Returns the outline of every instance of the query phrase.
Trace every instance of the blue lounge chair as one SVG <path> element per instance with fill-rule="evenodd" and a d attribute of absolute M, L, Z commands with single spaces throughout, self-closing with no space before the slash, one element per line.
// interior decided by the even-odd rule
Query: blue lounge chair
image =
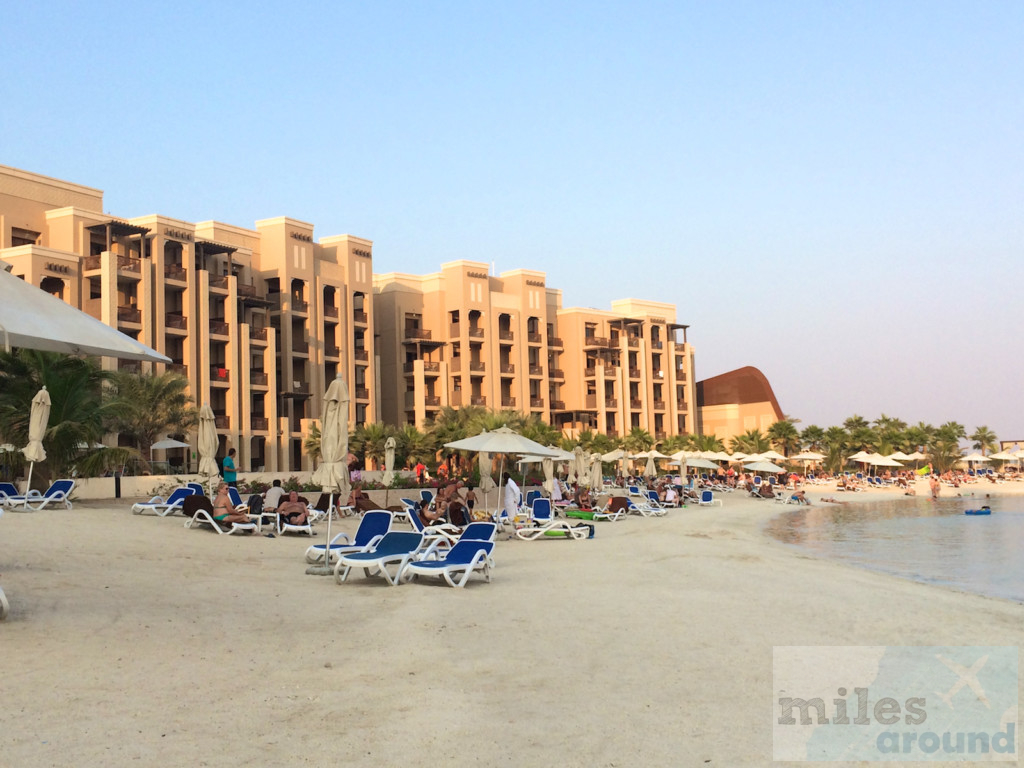
<path fill-rule="evenodd" d="M 460 539 L 446 553 L 444 558 L 437 560 L 411 561 L 406 564 L 403 573 L 409 580 L 420 575 L 442 576 L 451 587 L 463 588 L 474 571 L 482 573 L 486 582 L 490 582 L 490 573 L 494 564 L 491 556 L 494 548 L 494 542 L 468 539 Z"/>
<path fill-rule="evenodd" d="M 527 507 L 532 507 L 534 500 L 541 497 L 541 493 L 536 490 L 530 490 L 526 495 L 523 503 Z"/>
<path fill-rule="evenodd" d="M 436 523 L 430 526 L 425 526 L 417 512 L 410 512 L 408 517 L 414 531 L 419 533 L 431 540 L 437 537 L 443 537 L 450 541 L 454 540 L 461 534 L 461 529 L 448 523 Z"/>
<path fill-rule="evenodd" d="M 432 491 L 425 489 L 421 489 L 420 492 L 421 501 L 427 501 L 432 503 L 434 499 L 434 494 Z"/>
<path fill-rule="evenodd" d="M 131 507 L 132 514 L 141 514 L 145 512 L 153 512 L 160 516 L 166 516 L 182 510 L 184 499 L 194 494 L 193 489 L 187 486 L 177 488 L 165 499 L 156 495 L 146 502 L 138 502 Z"/>
<path fill-rule="evenodd" d="M 392 515 L 391 511 L 376 510 L 365 513 L 352 540 L 347 533 L 340 533 L 332 539 L 329 544 L 312 544 L 305 553 L 306 562 L 311 563 L 323 562 L 325 551 L 329 551 L 329 563 L 334 563 L 341 554 L 366 551 L 371 548 L 389 531 L 392 521 Z"/>
<path fill-rule="evenodd" d="M 698 506 L 711 506 L 715 504 L 722 506 L 722 501 L 719 499 L 715 499 L 711 490 L 703 490 L 698 501 Z"/>
<path fill-rule="evenodd" d="M 72 509 L 72 504 L 69 498 L 75 484 L 75 480 L 63 479 L 53 482 L 46 492 L 41 494 L 38 490 L 30 490 L 27 495 L 8 497 L 7 506 L 11 507 L 19 506 L 25 509 L 41 510 L 51 503 L 61 503 L 68 509 Z"/>
<path fill-rule="evenodd" d="M 550 500 L 539 496 L 539 493 L 531 505 L 530 518 L 536 523 L 545 523 L 553 520 L 552 508 Z"/>
<path fill-rule="evenodd" d="M 185 485 L 189 488 L 192 489 L 194 494 L 201 495 L 206 495 L 206 491 L 201 483 L 197 482 L 190 482 Z"/>
<path fill-rule="evenodd" d="M 350 572 L 353 567 L 362 568 L 366 576 L 382 575 L 390 585 L 397 586 L 403 570 L 421 548 L 424 541 L 423 534 L 415 532 L 403 532 L 391 531 L 380 540 L 375 547 L 367 551 L 341 555 L 335 570 L 335 579 L 338 584 L 346 581 Z M 388 566 L 397 564 L 397 568 L 394 577 L 389 573 Z"/>
<path fill-rule="evenodd" d="M 20 495 L 16 487 L 13 483 L 3 482 L 0 485 L 0 507 L 7 503 L 9 499 L 18 497 Z"/>

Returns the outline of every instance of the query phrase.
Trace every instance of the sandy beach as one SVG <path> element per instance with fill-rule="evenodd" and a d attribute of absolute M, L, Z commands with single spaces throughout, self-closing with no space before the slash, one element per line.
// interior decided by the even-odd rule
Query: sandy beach
<path fill-rule="evenodd" d="M 358 575 L 347 585 L 305 574 L 307 537 L 224 536 L 183 528 L 183 518 L 130 515 L 130 500 L 79 502 L 74 509 L 5 514 L 0 521 L 0 582 L 12 605 L 11 617 L 1 625 L 3 766 L 290 766 L 295 765 L 770 766 L 773 645 L 1024 645 L 1024 605 L 906 581 L 805 555 L 766 538 L 763 523 L 791 507 L 725 494 L 723 507 L 679 509 L 662 518 L 636 518 L 599 525 L 594 540 L 498 541 L 493 583 L 474 580 L 462 591 L 421 580 L 395 588 Z M 875 490 L 839 496 L 852 505 L 901 495 Z M 1024 493 L 1024 482 L 984 488 L 991 493 Z M 808 490 L 811 501 L 837 494 L 828 486 Z M 334 528 L 353 532 L 357 522 L 346 518 Z"/>

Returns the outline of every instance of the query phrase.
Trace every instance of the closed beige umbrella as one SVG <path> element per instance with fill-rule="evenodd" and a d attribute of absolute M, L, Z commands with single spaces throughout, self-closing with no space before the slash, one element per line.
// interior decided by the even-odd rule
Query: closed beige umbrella
<path fill-rule="evenodd" d="M 42 443 L 47 429 L 51 405 L 51 401 L 47 390 L 44 385 L 31 402 L 31 406 L 28 435 L 28 444 L 21 451 L 30 464 L 25 491 L 26 500 L 31 487 L 32 474 L 35 463 L 45 461 L 46 453 Z"/>
<path fill-rule="evenodd" d="M 385 461 L 384 459 L 385 469 L 382 478 L 382 484 L 388 487 L 390 487 L 394 481 L 394 468 L 396 445 L 396 441 L 394 437 L 388 437 L 385 443 Z"/>
<path fill-rule="evenodd" d="M 544 475 L 543 487 L 549 495 L 553 492 L 554 474 L 554 459 L 546 457 L 542 460 L 542 467 Z"/>
<path fill-rule="evenodd" d="M 586 485 L 589 483 L 588 476 L 590 460 L 588 455 L 581 446 L 576 446 L 574 450 L 574 466 L 576 478 L 576 482 L 581 485 Z"/>
<path fill-rule="evenodd" d="M 590 486 L 595 492 L 599 492 L 603 486 L 603 476 L 602 457 L 600 454 L 594 453 L 591 458 L 591 469 Z"/>
<path fill-rule="evenodd" d="M 213 478 L 218 476 L 219 472 L 215 457 L 219 446 L 218 436 L 217 438 L 215 417 L 209 404 L 205 402 L 200 410 L 199 418 L 197 447 L 199 452 L 199 460 L 198 473 L 200 477 L 211 483 Z"/>
<path fill-rule="evenodd" d="M 351 490 L 351 485 L 347 460 L 349 453 L 348 419 L 350 398 L 346 382 L 338 375 L 330 384 L 324 396 L 324 410 L 321 427 L 321 462 L 312 475 L 312 482 L 320 485 L 323 493 L 332 494 L 328 507 L 326 543 L 324 549 L 324 562 L 307 568 L 306 574 L 317 575 L 333 575 L 328 549 L 331 539 L 331 524 L 335 499 L 347 499 Z"/>

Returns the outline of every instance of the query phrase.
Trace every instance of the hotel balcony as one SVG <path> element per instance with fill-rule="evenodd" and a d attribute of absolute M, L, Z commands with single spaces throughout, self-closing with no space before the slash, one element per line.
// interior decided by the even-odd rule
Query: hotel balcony
<path fill-rule="evenodd" d="M 437 396 L 428 395 L 423 397 L 424 403 L 425 408 L 440 408 L 441 404 L 441 398 Z"/>
<path fill-rule="evenodd" d="M 541 398 L 530 398 L 530 405 L 531 409 L 544 409 L 544 400 Z"/>
<path fill-rule="evenodd" d="M 597 347 L 604 348 L 608 347 L 608 339 L 603 337 L 586 336 L 583 343 L 584 349 Z"/>
<path fill-rule="evenodd" d="M 512 364 L 500 364 L 500 373 L 504 376 L 510 376 L 515 374 L 515 366 Z"/>
<path fill-rule="evenodd" d="M 534 344 L 538 345 L 543 343 L 544 337 L 539 333 L 528 333 L 527 336 L 528 343 L 532 345 Z"/>
<path fill-rule="evenodd" d="M 463 403 L 463 399 L 461 390 L 454 390 L 450 396 L 450 404 L 454 407 L 461 407 Z"/>
<path fill-rule="evenodd" d="M 209 323 L 210 335 L 229 336 L 229 325 L 221 320 L 217 319 L 211 319 Z"/>
<path fill-rule="evenodd" d="M 248 284 L 236 283 L 236 289 L 239 296 L 245 298 L 256 298 L 256 287 Z"/>
<path fill-rule="evenodd" d="M 487 400 L 486 396 L 478 395 L 474 395 L 470 397 L 470 404 L 474 406 L 487 406 Z"/>
<path fill-rule="evenodd" d="M 596 367 L 589 367 L 584 369 L 584 378 L 592 378 L 596 376 Z"/>
<path fill-rule="evenodd" d="M 677 402 L 677 411 L 682 412 L 687 412 L 687 404 L 685 400 L 679 399 Z"/>
<path fill-rule="evenodd" d="M 230 374 L 227 368 L 213 364 L 210 369 L 210 377 L 211 383 L 215 383 L 230 384 Z"/>
<path fill-rule="evenodd" d="M 563 348 L 563 341 L 560 337 L 548 336 L 547 341 L 548 346 L 554 348 Z"/>
<path fill-rule="evenodd" d="M 187 331 L 187 319 L 182 314 L 168 312 L 165 316 L 165 325 L 166 329 L 172 329 L 176 330 Z"/>
<path fill-rule="evenodd" d="M 268 336 L 267 329 L 266 327 L 260 328 L 249 327 L 249 336 L 251 340 L 261 342 L 266 345 Z"/>
<path fill-rule="evenodd" d="M 471 373 L 481 373 L 485 372 L 486 368 L 485 363 L 481 361 L 473 362 L 472 360 L 469 364 L 469 369 Z"/>
<path fill-rule="evenodd" d="M 499 336 L 499 340 L 505 342 L 514 342 L 514 333 L 510 330 L 499 330 L 498 334 Z"/>
<path fill-rule="evenodd" d="M 676 381 L 681 382 L 681 383 L 686 382 L 687 379 L 685 371 L 681 369 L 676 369 L 675 373 L 676 375 Z"/>
<path fill-rule="evenodd" d="M 265 387 L 269 387 L 269 378 L 267 372 L 254 371 L 250 373 L 250 383 L 254 386 Z"/>
<path fill-rule="evenodd" d="M 165 366 L 165 371 L 168 373 L 175 373 L 181 376 L 187 377 L 188 373 L 188 368 L 186 364 L 172 363 Z"/>
<path fill-rule="evenodd" d="M 627 336 L 627 341 L 628 347 L 633 348 L 639 347 L 639 338 L 632 336 Z"/>
<path fill-rule="evenodd" d="M 551 410 L 556 411 L 562 411 L 566 410 L 564 401 L 558 400 L 551 400 L 550 404 Z"/>
<path fill-rule="evenodd" d="M 655 439 L 658 440 L 663 440 L 667 438 L 667 433 L 664 431 L 656 431 L 655 434 Z"/>
<path fill-rule="evenodd" d="M 265 432 L 269 431 L 269 419 L 261 416 L 253 416 L 251 419 L 251 427 L 253 431 L 260 431 Z"/>
<path fill-rule="evenodd" d="M 291 387 L 282 392 L 282 396 L 287 398 L 302 399 L 308 398 L 310 394 L 310 388 L 308 382 L 293 381 Z"/>
<path fill-rule="evenodd" d="M 605 434 L 609 437 L 615 438 L 618 437 L 618 430 L 614 428 L 610 428 L 605 430 Z"/>
<path fill-rule="evenodd" d="M 340 314 L 338 307 L 333 305 L 324 305 L 323 310 L 324 317 L 332 319 L 338 319 Z"/>
<path fill-rule="evenodd" d="M 468 336 L 472 339 L 480 339 L 484 338 L 485 334 L 484 328 L 478 327 L 470 327 Z"/>
<path fill-rule="evenodd" d="M 664 400 L 653 400 L 653 406 L 654 410 L 665 410 L 666 404 Z"/>
<path fill-rule="evenodd" d="M 122 360 L 118 362 L 117 369 L 119 371 L 137 374 L 141 373 L 141 363 L 137 361 L 126 361 Z"/>
<path fill-rule="evenodd" d="M 556 368 L 550 368 L 549 371 L 549 377 L 553 379 L 564 379 L 565 377 L 564 370 Z"/>
<path fill-rule="evenodd" d="M 650 345 L 652 349 L 658 350 L 663 349 L 664 343 L 660 340 L 652 340 Z"/>
<path fill-rule="evenodd" d="M 353 310 L 353 320 L 355 324 L 363 325 L 367 325 L 369 321 L 368 314 L 366 311 L 360 310 Z"/>
<path fill-rule="evenodd" d="M 309 340 L 305 338 L 293 338 L 291 348 L 292 354 L 299 354 L 307 356 L 309 355 Z"/>
<path fill-rule="evenodd" d="M 501 406 L 504 408 L 516 408 L 516 398 L 509 396 L 502 396 L 501 401 Z"/>
<path fill-rule="evenodd" d="M 369 389 L 365 387 L 360 387 L 358 386 L 353 389 L 353 394 L 356 400 L 369 400 L 370 396 Z"/>
<path fill-rule="evenodd" d="M 544 376 L 544 370 L 542 366 L 536 365 L 529 365 L 529 374 L 531 377 Z"/>
<path fill-rule="evenodd" d="M 221 429 L 226 430 L 230 429 L 230 417 L 225 415 L 219 415 L 215 417 L 215 425 L 217 429 Z"/>
<path fill-rule="evenodd" d="M 615 409 L 618 407 L 618 403 L 617 399 L 613 398 L 605 398 L 604 402 L 606 409 Z"/>
<path fill-rule="evenodd" d="M 182 282 L 187 282 L 187 270 L 182 266 L 175 264 L 164 264 L 164 273 L 165 279 Z"/>
<path fill-rule="evenodd" d="M 324 353 L 325 357 L 334 358 L 336 359 L 340 357 L 340 348 L 336 346 L 329 346 L 324 348 Z"/>
<path fill-rule="evenodd" d="M 128 305 L 119 305 L 117 309 L 117 316 L 118 322 L 141 324 L 141 311 L 136 307 Z"/>
<path fill-rule="evenodd" d="M 210 288 L 226 292 L 229 284 L 229 277 L 226 275 L 213 275 L 211 274 L 209 278 L 209 284 Z"/>
<path fill-rule="evenodd" d="M 630 399 L 630 406 L 632 410 L 641 410 L 643 406 L 643 403 L 641 399 Z"/>
<path fill-rule="evenodd" d="M 118 255 L 115 261 L 117 272 L 137 276 L 141 276 L 141 260 L 133 257 Z M 101 267 L 102 260 L 100 255 L 86 257 L 83 261 L 83 271 L 86 272 L 99 270 Z"/>
<path fill-rule="evenodd" d="M 629 377 L 632 379 L 637 379 L 641 378 L 641 373 L 640 369 L 634 368 L 629 368 Z"/>
<path fill-rule="evenodd" d="M 411 340 L 415 341 L 422 340 L 432 340 L 431 331 L 426 329 L 418 328 L 405 328 L 403 338 L 406 340 Z"/>
<path fill-rule="evenodd" d="M 353 356 L 355 361 L 362 362 L 368 362 L 369 358 L 368 350 L 364 349 L 356 348 L 353 352 Z"/>

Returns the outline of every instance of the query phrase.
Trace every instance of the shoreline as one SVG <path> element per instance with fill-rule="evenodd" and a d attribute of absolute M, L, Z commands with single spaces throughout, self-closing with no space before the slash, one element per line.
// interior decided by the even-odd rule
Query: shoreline
<path fill-rule="evenodd" d="M 0 581 L 12 605 L 12 617 L 0 625 L 0 662 L 7 704 L 0 713 L 11 765 L 121 766 L 159 759 L 170 764 L 282 766 L 339 759 L 358 766 L 437 761 L 449 765 L 770 765 L 773 645 L 1024 645 L 1024 605 L 915 581 L 796 551 L 764 532 L 765 523 L 788 508 L 734 494 L 723 495 L 723 507 L 676 509 L 663 518 L 636 518 L 598 524 L 593 541 L 508 541 L 500 535 L 492 584 L 474 580 L 462 591 L 421 581 L 393 588 L 355 574 L 347 585 L 304 574 L 307 537 L 231 537 L 182 528 L 183 519 L 131 516 L 129 502 L 84 502 L 74 509 L 5 514 L 0 521 Z M 850 507 L 891 495 L 876 490 L 849 495 Z M 807 493 L 815 505 L 835 490 L 824 485 Z M 356 520 L 344 519 L 333 530 L 354 531 Z"/>

